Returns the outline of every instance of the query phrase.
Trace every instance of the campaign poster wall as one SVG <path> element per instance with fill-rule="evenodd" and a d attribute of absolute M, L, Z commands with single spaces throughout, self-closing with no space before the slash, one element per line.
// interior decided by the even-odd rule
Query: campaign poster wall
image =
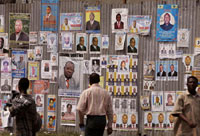
<path fill-rule="evenodd" d="M 178 20 L 178 5 L 173 4 L 175 5 L 165 4 L 167 5 L 158 5 L 157 10 L 157 25 L 156 40 L 159 41 L 177 41 L 177 36 Z"/>
<path fill-rule="evenodd" d="M 29 42 L 29 32 L 30 18 L 30 14 L 28 13 L 10 13 L 9 16 L 9 37 L 10 41 L 9 43 L 11 48 L 28 48 Z M 19 35 L 16 35 L 17 34 Z"/>
<path fill-rule="evenodd" d="M 12 66 L 12 77 L 17 78 L 21 78 L 26 77 L 26 72 L 27 56 L 27 52 L 25 51 L 12 51 L 12 60 L 11 58 Z"/>
<path fill-rule="evenodd" d="M 100 33 L 100 6 L 96 7 L 87 7 L 86 10 L 86 17 L 85 15 L 86 23 L 86 32 L 89 33 Z"/>
<path fill-rule="evenodd" d="M 58 6 L 59 0 L 42 0 L 41 3 L 41 31 L 57 31 L 58 29 L 58 18 L 59 8 Z"/>
<path fill-rule="evenodd" d="M 61 13 L 60 16 L 60 29 L 61 31 L 72 30 L 82 30 L 82 17 L 83 17 L 82 13 Z"/>

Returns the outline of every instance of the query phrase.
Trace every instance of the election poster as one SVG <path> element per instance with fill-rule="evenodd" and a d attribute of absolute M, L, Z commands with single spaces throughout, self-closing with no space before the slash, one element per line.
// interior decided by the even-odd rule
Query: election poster
<path fill-rule="evenodd" d="M 112 31 L 112 33 L 121 32 L 128 32 L 128 9 L 126 8 L 115 8 L 117 9 L 112 9 L 112 19 L 111 17 L 112 23 L 111 22 L 112 27 L 111 25 Z"/>
<path fill-rule="evenodd" d="M 153 113 L 154 119 L 155 128 L 153 129 L 158 130 L 165 130 L 166 128 L 166 119 L 165 114 L 166 116 L 165 112 L 155 112 Z"/>
<path fill-rule="evenodd" d="M 166 128 L 169 130 L 173 130 L 175 121 L 175 117 L 173 116 L 171 112 L 166 112 L 166 117 L 165 115 L 166 121 Z"/>
<path fill-rule="evenodd" d="M 128 28 L 130 33 L 138 34 L 143 35 L 149 35 L 151 27 L 152 20 L 150 16 L 134 15 L 129 15 L 128 18 Z"/>
<path fill-rule="evenodd" d="M 195 39 L 194 52 L 195 55 L 200 54 L 200 37 L 196 37 Z"/>
<path fill-rule="evenodd" d="M 86 10 L 85 20 L 86 18 L 86 32 L 89 33 L 100 33 L 100 6 L 96 7 L 86 7 L 85 12 Z"/>
<path fill-rule="evenodd" d="M 59 0 L 41 0 L 41 26 L 40 24 L 41 28 L 41 31 L 57 31 L 58 29 L 58 16 L 59 10 L 58 3 L 59 5 Z"/>
<path fill-rule="evenodd" d="M 31 80 L 39 80 L 39 62 L 29 62 L 28 65 L 28 79 Z"/>
<path fill-rule="evenodd" d="M 58 53 L 53 53 L 53 51 L 50 55 L 51 66 L 58 66 Z"/>
<path fill-rule="evenodd" d="M 190 31 L 187 29 L 179 29 L 178 32 L 178 36 L 177 47 L 189 47 L 189 45 Z"/>
<path fill-rule="evenodd" d="M 11 79 L 11 58 L 5 58 L 1 60 L 1 77 L 5 77 L 9 78 L 10 77 Z"/>
<path fill-rule="evenodd" d="M 9 16 L 9 39 L 10 39 L 9 43 L 11 48 L 28 48 L 29 44 L 29 32 L 30 18 L 30 14 L 28 13 L 10 13 Z"/>
<path fill-rule="evenodd" d="M 25 51 L 12 51 L 12 56 L 11 60 L 12 64 L 12 77 L 17 78 L 21 78 L 26 77 L 26 70 L 27 66 L 26 68 L 27 62 L 27 52 Z"/>
<path fill-rule="evenodd" d="M 151 102 L 152 106 L 151 104 L 152 111 L 163 111 L 163 101 L 164 103 L 163 96 L 163 91 L 152 91 L 151 98 Z"/>
<path fill-rule="evenodd" d="M 155 78 L 155 62 L 153 61 L 144 61 L 144 73 L 143 71 L 144 75 L 144 80 L 154 80 Z"/>
<path fill-rule="evenodd" d="M 127 37 L 127 53 L 133 55 L 138 55 L 139 49 L 139 36 L 134 34 L 128 34 Z"/>
<path fill-rule="evenodd" d="M 34 61 L 35 60 L 34 49 L 28 49 L 27 51 L 28 61 Z"/>
<path fill-rule="evenodd" d="M 171 91 L 167 91 L 169 92 L 165 92 L 164 95 L 164 103 L 165 111 L 172 111 L 174 107 L 176 100 L 175 95 L 176 97 L 175 92 Z"/>
<path fill-rule="evenodd" d="M 29 44 L 32 45 L 37 45 L 38 39 L 38 33 L 35 31 L 31 31 L 29 34 Z"/>
<path fill-rule="evenodd" d="M 47 35 L 52 32 L 46 31 L 40 31 L 39 35 L 40 33 L 39 40 L 39 44 L 42 45 L 46 45 L 47 43 Z"/>
<path fill-rule="evenodd" d="M 49 85 L 50 87 L 49 82 L 48 80 L 36 80 L 35 82 L 34 80 L 33 86 L 33 90 L 35 94 L 48 94 L 49 92 Z"/>
<path fill-rule="evenodd" d="M 63 31 L 67 31 L 72 30 L 70 31 L 76 30 L 80 30 L 78 31 L 82 30 L 82 20 L 83 16 L 82 13 L 61 13 L 60 16 L 60 30 Z"/>
<path fill-rule="evenodd" d="M 76 52 L 79 53 L 87 53 L 88 49 L 88 37 L 86 33 L 77 33 L 76 36 Z"/>
<path fill-rule="evenodd" d="M 129 56 L 125 55 L 127 56 L 123 55 L 125 56 L 122 55 L 120 56 L 118 56 L 118 72 L 121 73 L 129 73 Z"/>
<path fill-rule="evenodd" d="M 0 15 L 0 33 L 3 33 L 4 31 L 4 16 L 2 15 Z"/>
<path fill-rule="evenodd" d="M 100 58 L 98 57 L 91 57 L 90 60 L 90 71 L 91 69 L 90 73 L 99 73 L 97 74 L 101 75 L 101 71 L 100 62 Z"/>
<path fill-rule="evenodd" d="M 5 77 L 1 78 L 1 93 L 4 94 L 2 93 L 10 94 L 11 92 L 11 88 L 12 90 L 11 85 L 12 79 L 10 78 Z"/>
<path fill-rule="evenodd" d="M 57 76 L 58 70 L 52 70 L 52 75 L 51 76 L 50 83 L 57 83 Z"/>
<path fill-rule="evenodd" d="M 148 129 L 149 130 L 153 129 L 154 125 L 155 127 L 154 121 L 153 112 L 147 111 L 145 112 L 144 113 L 144 129 Z"/>
<path fill-rule="evenodd" d="M 35 94 L 35 100 L 37 111 L 44 111 L 44 94 Z"/>
<path fill-rule="evenodd" d="M 3 53 L 8 53 L 9 46 L 8 43 L 8 33 L 0 33 L 0 51 L 1 55 Z"/>
<path fill-rule="evenodd" d="M 89 41 L 90 54 L 100 54 L 101 50 L 101 34 L 90 34 Z"/>
<path fill-rule="evenodd" d="M 76 126 L 76 111 L 77 99 L 75 98 L 67 98 L 63 97 L 62 99 L 61 97 L 61 125 Z"/>
<path fill-rule="evenodd" d="M 193 68 L 194 61 L 194 57 L 193 54 L 183 54 L 182 60 L 183 59 L 182 61 L 185 67 L 185 73 L 191 73 Z"/>
<path fill-rule="evenodd" d="M 58 45 L 57 34 L 55 33 L 48 33 L 47 36 L 47 52 L 52 52 L 56 53 L 57 51 Z"/>
<path fill-rule="evenodd" d="M 177 41 L 177 36 L 178 20 L 178 5 L 174 5 L 167 4 L 163 5 L 158 5 L 157 10 L 157 25 L 156 31 L 157 29 L 156 36 L 156 40 L 159 41 Z"/>
<path fill-rule="evenodd" d="M 126 35 L 125 33 L 116 33 L 115 36 L 115 50 L 123 50 L 124 48 L 125 39 Z"/>
<path fill-rule="evenodd" d="M 150 108 L 150 100 L 149 96 L 141 96 L 140 99 L 141 108 L 144 110 L 149 110 Z"/>
<path fill-rule="evenodd" d="M 35 56 L 34 55 L 35 59 L 36 60 L 42 60 L 43 56 L 43 46 L 35 46 L 34 52 Z"/>
<path fill-rule="evenodd" d="M 156 80 L 164 80 L 164 82 L 167 78 L 168 65 L 168 61 L 156 61 Z"/>
<path fill-rule="evenodd" d="M 168 80 L 171 81 L 177 81 L 178 79 L 178 75 L 179 77 L 178 72 L 178 61 L 174 61 L 170 60 L 172 61 L 168 61 Z"/>
<path fill-rule="evenodd" d="M 108 49 L 109 45 L 109 36 L 107 35 L 102 35 L 102 49 Z"/>
<path fill-rule="evenodd" d="M 12 90 L 14 90 L 18 92 L 19 92 L 18 85 L 18 81 L 19 83 L 20 78 L 13 78 L 12 85 Z"/>
<path fill-rule="evenodd" d="M 55 112 L 56 110 L 56 96 L 54 95 L 48 95 L 48 109 L 47 107 L 48 111 L 49 112 Z"/>
<path fill-rule="evenodd" d="M 61 96 L 68 96 L 79 97 L 81 92 L 82 84 L 80 81 L 81 81 L 83 77 L 82 72 L 82 61 L 76 58 L 71 57 L 71 58 L 64 56 L 60 56 L 59 59 L 59 86 L 58 95 Z"/>
<path fill-rule="evenodd" d="M 73 33 L 69 32 L 61 32 L 62 42 L 62 50 L 72 50 L 72 46 L 74 42 L 74 40 L 72 39 L 74 39 L 73 35 L 74 37 Z"/>
<path fill-rule="evenodd" d="M 50 60 L 42 60 L 41 63 L 41 78 L 44 79 L 51 79 L 51 76 L 52 68 Z"/>
<path fill-rule="evenodd" d="M 56 113 L 54 112 L 48 112 L 47 115 L 47 130 L 50 131 L 56 131 Z"/>

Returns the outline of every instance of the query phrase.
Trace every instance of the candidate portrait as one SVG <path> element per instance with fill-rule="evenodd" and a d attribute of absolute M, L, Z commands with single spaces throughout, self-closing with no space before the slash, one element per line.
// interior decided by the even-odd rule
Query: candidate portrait
<path fill-rule="evenodd" d="M 124 23 L 125 22 L 121 21 L 121 14 L 117 14 L 116 17 L 116 22 L 114 24 L 114 28 L 117 29 L 124 29 Z"/>
<path fill-rule="evenodd" d="M 46 9 L 46 13 L 43 17 L 43 28 L 56 28 L 56 15 L 55 17 L 52 13 L 52 7 L 51 6 L 47 6 Z"/>
<path fill-rule="evenodd" d="M 84 37 L 82 36 L 80 37 L 79 38 L 79 43 L 77 45 L 77 51 L 86 51 L 86 46 L 84 45 L 85 41 Z"/>
<path fill-rule="evenodd" d="M 100 23 L 99 22 L 95 20 L 95 15 L 92 11 L 89 16 L 89 21 L 87 21 L 86 26 L 86 30 L 100 30 Z"/>
<path fill-rule="evenodd" d="M 171 23 L 171 15 L 169 13 L 165 13 L 164 16 L 164 24 L 161 24 L 160 26 L 164 31 L 168 31 L 172 29 L 174 25 Z"/>
<path fill-rule="evenodd" d="M 23 30 L 23 24 L 22 20 L 18 19 L 17 19 L 14 24 L 14 32 L 10 34 L 10 40 L 15 41 L 29 41 L 29 37 L 28 34 L 26 34 Z"/>

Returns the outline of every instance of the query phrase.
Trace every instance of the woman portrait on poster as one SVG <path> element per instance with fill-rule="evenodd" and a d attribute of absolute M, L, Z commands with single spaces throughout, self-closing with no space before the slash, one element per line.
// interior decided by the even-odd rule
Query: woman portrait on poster
<path fill-rule="evenodd" d="M 38 95 L 37 94 L 36 101 L 36 106 L 38 107 L 42 107 L 44 105 L 40 102 L 42 102 L 42 100 L 40 96 Z"/>

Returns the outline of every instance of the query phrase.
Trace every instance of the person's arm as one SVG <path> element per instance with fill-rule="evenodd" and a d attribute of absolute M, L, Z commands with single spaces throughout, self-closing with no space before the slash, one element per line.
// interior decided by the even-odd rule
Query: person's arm
<path fill-rule="evenodd" d="M 84 124 L 84 112 L 83 114 L 80 110 L 79 113 L 78 111 L 79 115 L 80 124 Z"/>
<path fill-rule="evenodd" d="M 107 130 L 107 134 L 109 135 L 112 134 L 112 130 L 113 116 L 113 110 L 111 97 L 109 96 L 108 100 L 107 111 L 106 116 L 107 114 L 108 121 L 108 125 L 106 126 L 108 126 Z"/>
<path fill-rule="evenodd" d="M 187 117 L 185 117 L 182 113 L 178 115 L 179 117 L 180 118 L 188 124 L 191 128 L 195 128 L 197 125 L 198 124 L 194 123 L 190 120 L 189 121 Z"/>

